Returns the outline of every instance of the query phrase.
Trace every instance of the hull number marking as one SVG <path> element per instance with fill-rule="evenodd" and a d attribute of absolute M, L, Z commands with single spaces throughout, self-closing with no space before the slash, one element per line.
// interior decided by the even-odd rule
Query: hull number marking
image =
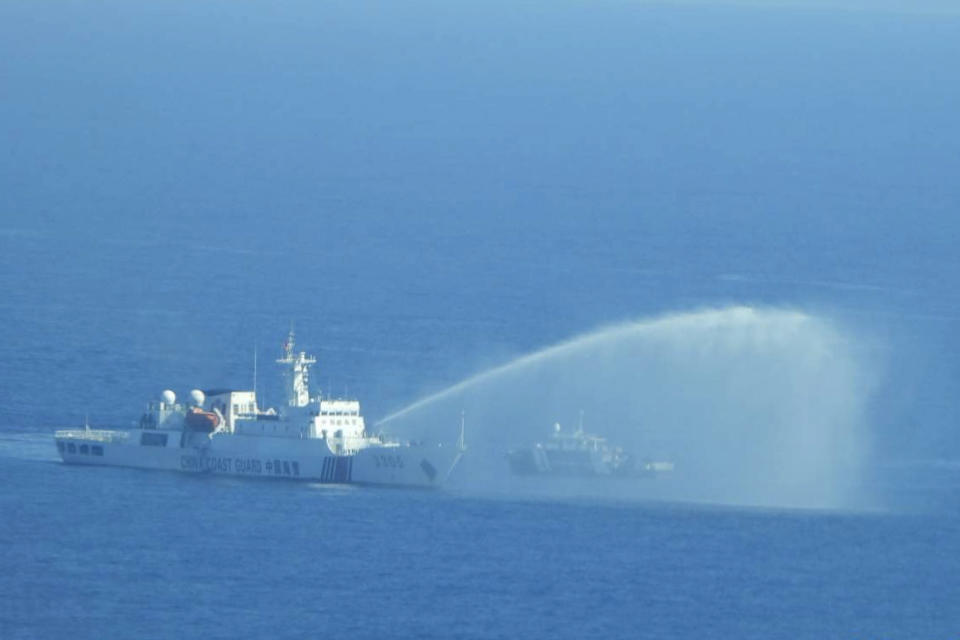
<path fill-rule="evenodd" d="M 398 455 L 389 455 L 380 454 L 373 456 L 377 467 L 378 468 L 403 468 L 404 464 L 402 456 Z"/>

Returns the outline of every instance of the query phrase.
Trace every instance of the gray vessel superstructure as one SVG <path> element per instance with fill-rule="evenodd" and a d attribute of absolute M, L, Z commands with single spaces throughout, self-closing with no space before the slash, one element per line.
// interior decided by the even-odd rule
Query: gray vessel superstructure
<path fill-rule="evenodd" d="M 515 475 L 590 476 L 638 476 L 649 475 L 673 470 L 672 462 L 640 461 L 620 447 L 610 445 L 604 437 L 586 433 L 582 428 L 582 415 L 580 427 L 573 431 L 564 431 L 557 422 L 549 438 L 534 444 L 509 450 L 506 457 L 511 470 Z"/>

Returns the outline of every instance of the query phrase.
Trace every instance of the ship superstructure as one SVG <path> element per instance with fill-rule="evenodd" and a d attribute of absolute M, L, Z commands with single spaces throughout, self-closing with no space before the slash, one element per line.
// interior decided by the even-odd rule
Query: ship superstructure
<path fill-rule="evenodd" d="M 530 446 L 510 450 L 506 456 L 512 472 L 518 475 L 587 476 L 637 476 L 648 475 L 673 470 L 673 463 L 667 462 L 639 461 L 619 447 L 610 445 L 605 438 L 584 432 L 581 413 L 580 425 L 573 431 L 564 431 L 559 423 L 554 424 L 554 428 L 549 438 Z"/>
<path fill-rule="evenodd" d="M 55 432 L 56 445 L 64 462 L 149 468 L 246 476 L 264 476 L 303 479 L 329 483 L 361 483 L 435 488 L 444 482 L 463 454 L 462 425 L 459 443 L 451 446 L 416 444 L 368 434 L 358 400 L 310 396 L 309 369 L 317 360 L 296 349 L 292 330 L 277 361 L 283 369 L 288 404 L 280 410 L 259 408 L 255 391 L 223 389 L 192 390 L 184 402 L 178 402 L 175 392 L 164 390 L 159 400 L 151 403 L 135 428 L 124 430 L 65 430 Z"/>

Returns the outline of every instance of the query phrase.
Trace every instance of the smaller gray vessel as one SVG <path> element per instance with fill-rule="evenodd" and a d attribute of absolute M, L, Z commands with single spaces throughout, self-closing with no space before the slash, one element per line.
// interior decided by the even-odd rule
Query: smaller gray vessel
<path fill-rule="evenodd" d="M 564 432 L 557 422 L 549 439 L 529 446 L 508 451 L 507 458 L 512 472 L 517 475 L 592 476 L 644 476 L 673 470 L 672 462 L 639 461 L 620 447 L 610 446 L 605 438 L 583 432 L 582 421 L 576 431 Z"/>

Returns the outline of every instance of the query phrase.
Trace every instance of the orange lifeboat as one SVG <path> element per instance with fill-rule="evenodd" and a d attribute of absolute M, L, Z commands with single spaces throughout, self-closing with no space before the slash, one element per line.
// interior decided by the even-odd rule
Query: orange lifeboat
<path fill-rule="evenodd" d="M 221 422 L 221 418 L 217 413 L 204 411 L 200 408 L 194 407 L 186 414 L 185 419 L 187 426 L 196 431 L 213 432 L 218 428 Z"/>

